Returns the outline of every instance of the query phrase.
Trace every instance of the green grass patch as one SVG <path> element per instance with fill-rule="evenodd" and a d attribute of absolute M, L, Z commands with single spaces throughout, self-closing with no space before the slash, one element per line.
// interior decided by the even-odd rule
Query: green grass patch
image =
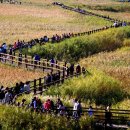
<path fill-rule="evenodd" d="M 65 81 L 65 82 L 61 87 L 57 88 L 50 88 L 47 92 L 47 94 L 52 95 L 61 95 L 62 97 L 77 98 L 81 99 L 83 102 L 87 102 L 94 103 L 97 105 L 102 105 L 115 104 L 120 101 L 123 100 L 126 95 L 125 92 L 122 87 L 121 83 L 117 80 L 107 75 L 102 72 L 95 69 L 89 69 L 89 71 L 91 74 L 85 77 L 82 76 L 77 78 L 74 78 L 70 80 Z"/>
<path fill-rule="evenodd" d="M 128 38 L 130 37 L 130 30 L 129 32 L 130 27 L 123 27 L 121 28 L 117 28 L 111 29 L 97 33 L 93 34 L 89 36 L 83 36 L 69 39 L 57 44 L 47 44 L 43 46 L 38 45 L 32 48 L 33 49 L 24 50 L 24 53 L 28 53 L 31 55 L 35 55 L 33 54 L 37 53 L 42 56 L 41 57 L 47 58 L 51 59 L 50 58 L 54 57 L 59 60 L 63 60 L 63 59 L 70 62 L 74 62 L 79 60 L 81 58 L 88 56 L 88 55 L 97 53 L 103 51 L 111 51 L 121 47 L 124 46 L 123 42 Z"/>
<path fill-rule="evenodd" d="M 78 122 L 77 122 L 73 120 L 68 120 L 67 118 L 60 116 L 50 115 L 52 114 L 38 113 L 34 112 L 29 109 L 15 107 L 13 106 L 6 106 L 0 105 L 0 129 L 5 130 L 9 129 L 10 130 L 43 130 L 41 129 L 48 130 L 72 130 L 85 129 L 86 126 L 90 126 L 93 119 L 87 116 L 83 117 L 82 116 Z"/>
<path fill-rule="evenodd" d="M 90 30 L 97 27 L 99 28 L 103 26 L 107 26 L 111 25 L 111 22 L 95 17 L 91 16 L 86 16 L 70 11 L 62 9 L 49 3 L 49 5 L 48 8 L 37 8 L 37 6 L 32 7 L 23 5 L 22 6 L 10 5 L 0 5 L 0 31 L 1 31 L 0 42 L 6 42 L 9 44 L 15 44 L 13 43 L 19 39 L 19 40 L 23 40 L 27 41 L 32 39 L 33 38 L 39 38 L 44 36 L 45 35 L 49 36 L 49 37 L 55 34 L 60 34 L 60 35 L 64 33 L 76 33 L 84 31 Z M 47 5 L 48 4 L 46 1 L 45 5 Z"/>

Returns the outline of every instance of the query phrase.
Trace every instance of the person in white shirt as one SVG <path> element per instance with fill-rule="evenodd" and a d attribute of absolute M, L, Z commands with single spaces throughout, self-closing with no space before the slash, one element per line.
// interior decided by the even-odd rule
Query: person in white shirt
<path fill-rule="evenodd" d="M 77 99 L 74 100 L 73 113 L 73 117 L 77 119 L 78 117 L 78 112 L 77 114 L 78 106 L 79 104 Z"/>
<path fill-rule="evenodd" d="M 24 90 L 26 93 L 30 93 L 30 86 L 29 82 L 26 82 L 24 86 Z"/>

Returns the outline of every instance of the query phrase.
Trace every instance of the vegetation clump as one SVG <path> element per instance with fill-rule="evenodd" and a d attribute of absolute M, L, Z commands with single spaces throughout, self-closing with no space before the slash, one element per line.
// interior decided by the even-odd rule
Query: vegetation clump
<path fill-rule="evenodd" d="M 124 46 L 124 41 L 126 46 L 126 38 L 127 40 L 130 36 L 130 32 L 129 31 L 130 27 L 124 27 L 122 28 L 116 28 L 94 34 L 91 35 L 86 37 L 87 36 L 83 36 L 66 40 L 60 43 L 56 44 L 47 44 L 43 46 L 38 45 L 28 50 L 29 55 L 30 54 L 33 55 L 37 53 L 43 57 L 51 59 L 50 58 L 54 57 L 59 60 L 63 60 L 63 59 L 67 61 L 77 61 L 81 58 L 88 56 L 88 55 L 97 53 L 103 51 L 111 51 L 121 47 Z M 26 52 L 27 50 L 23 50 Z"/>
<path fill-rule="evenodd" d="M 89 116 L 83 117 L 78 121 L 79 122 L 72 120 L 69 119 L 69 120 L 65 117 L 58 116 L 49 114 L 41 113 L 31 112 L 30 109 L 25 109 L 12 106 L 6 106 L 6 107 L 1 105 L 0 108 L 1 112 L 0 117 L 0 126 L 2 130 L 8 130 L 6 129 L 15 130 L 42 130 L 40 129 L 49 130 L 67 130 L 80 130 L 78 129 L 84 130 L 86 127 L 91 126 L 92 118 L 88 117 Z"/>
<path fill-rule="evenodd" d="M 67 96 L 71 98 L 77 97 L 78 98 L 85 102 L 95 103 L 97 105 L 103 105 L 114 104 L 124 99 L 126 95 L 124 89 L 123 91 L 122 86 L 120 82 L 100 71 L 96 70 L 90 70 L 90 75 L 83 78 L 83 77 L 74 78 L 71 80 L 66 81 L 61 87 L 57 88 L 52 88 L 48 90 L 47 94 L 60 95 L 64 97 Z"/>

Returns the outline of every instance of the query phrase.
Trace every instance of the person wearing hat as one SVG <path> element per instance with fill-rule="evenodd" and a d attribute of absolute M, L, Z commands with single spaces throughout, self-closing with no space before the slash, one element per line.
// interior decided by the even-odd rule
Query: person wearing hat
<path fill-rule="evenodd" d="M 111 127 L 112 125 L 112 121 L 111 120 L 112 114 L 110 110 L 110 107 L 108 105 L 105 111 L 105 128 L 107 126 L 107 122 Z"/>

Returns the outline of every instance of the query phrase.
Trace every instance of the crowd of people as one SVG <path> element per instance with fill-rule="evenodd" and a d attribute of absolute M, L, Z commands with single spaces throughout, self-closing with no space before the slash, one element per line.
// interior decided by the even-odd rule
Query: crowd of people
<path fill-rule="evenodd" d="M 68 76 L 77 76 L 81 74 L 81 73 L 85 75 L 86 71 L 84 67 L 81 68 L 81 66 L 79 64 L 75 67 L 74 64 L 70 65 L 70 67 L 66 67 L 68 68 L 64 71 L 58 71 L 54 73 L 52 72 L 48 73 L 47 75 L 43 77 L 44 83 L 45 84 L 39 84 L 39 92 L 40 90 L 42 94 L 42 88 L 44 88 L 44 86 L 48 86 L 49 88 L 49 86 L 57 84 L 62 83 L 65 81 L 63 80 L 70 77 Z M 17 95 L 24 93 L 30 93 L 31 89 L 30 83 L 28 80 L 26 83 L 20 82 L 21 83 L 16 83 L 15 87 L 11 88 L 4 88 L 3 85 L 0 89 L 0 101 L 4 103 L 9 103 L 13 102 L 14 97 Z M 36 88 L 36 86 L 33 87 Z"/>
<path fill-rule="evenodd" d="M 26 103 L 26 99 L 22 99 L 21 102 L 17 102 L 17 96 L 18 98 L 17 94 L 15 97 L 12 93 L 10 89 L 8 92 L 8 88 L 6 88 L 6 92 L 4 93 L 2 93 L 3 87 L 1 87 L 0 90 L 0 103 L 4 103 L 17 106 L 19 107 L 23 107 L 32 108 L 30 109 L 36 112 L 45 112 L 49 113 L 54 112 L 57 114 L 61 115 L 62 116 L 71 116 L 75 119 L 79 119 L 82 113 L 82 108 L 81 101 L 76 99 L 74 100 L 73 101 L 73 109 L 70 109 L 74 111 L 73 112 L 68 109 L 63 103 L 60 99 L 59 97 L 56 102 L 55 104 L 54 101 L 50 99 L 47 99 L 44 103 L 40 98 L 36 97 L 33 97 L 30 103 L 28 104 Z M 90 108 L 88 110 L 88 114 L 90 117 L 93 116 L 93 109 L 90 105 Z M 1 98 L 4 97 L 3 99 Z M 18 91 L 17 89 L 16 91 Z M 22 89 L 21 91 L 23 91 Z"/>
<path fill-rule="evenodd" d="M 127 23 L 125 21 L 121 22 L 115 21 L 113 25 L 114 27 L 127 26 Z"/>
<path fill-rule="evenodd" d="M 18 40 L 17 42 L 14 42 L 14 44 L 10 46 L 6 46 L 8 45 L 5 43 L 3 43 L 0 47 L 0 53 L 7 53 L 7 50 L 9 50 L 9 53 L 12 54 L 12 52 L 18 49 L 19 49 L 20 52 L 23 48 L 30 48 L 35 45 L 38 44 L 44 44 L 48 42 L 55 43 L 61 42 L 61 41 L 66 39 L 69 38 L 74 37 L 74 34 L 72 33 L 65 33 L 61 35 L 58 35 L 58 34 L 51 36 L 53 37 L 49 38 L 46 36 L 44 36 L 39 39 L 38 38 L 30 40 L 31 41 L 25 42 L 24 40 L 22 41 Z M 127 23 L 125 21 L 121 22 L 115 21 L 113 25 L 115 27 L 123 26 L 127 26 Z M 81 12 L 81 9 L 77 9 L 77 10 Z M 84 10 L 83 11 L 84 13 Z"/>
<path fill-rule="evenodd" d="M 3 43 L 0 47 L 0 53 L 7 53 L 7 50 L 9 50 L 10 54 L 13 50 L 14 51 L 18 49 L 21 51 L 23 48 L 33 48 L 31 47 L 37 44 L 41 44 L 39 45 L 44 44 L 48 42 L 55 43 L 56 43 L 68 38 L 73 37 L 74 34 L 72 33 L 65 33 L 61 35 L 58 35 L 58 34 L 51 36 L 53 37 L 49 38 L 46 36 L 44 36 L 38 39 L 38 38 L 30 40 L 31 41 L 26 42 L 23 40 L 19 41 L 21 40 L 19 40 L 13 43 L 15 44 L 9 46 L 8 47 L 6 43 Z"/>
<path fill-rule="evenodd" d="M 17 82 L 14 88 L 8 88 L 10 87 L 3 88 L 5 87 L 1 86 L 0 91 L 0 102 L 6 104 L 12 104 L 14 101 L 16 97 L 17 96 L 21 93 L 22 93 L 26 92 L 24 93 L 29 94 L 31 90 L 30 89 L 30 82 L 26 82 L 26 83 L 21 82 L 18 84 Z"/>
<path fill-rule="evenodd" d="M 2 95 L 1 91 L 4 88 L 2 87 L 1 86 L 0 93 L 0 97 L 2 96 L 3 94 L 3 98 L 5 95 L 5 99 L 3 100 L 0 98 L 0 104 L 1 103 L 6 103 L 17 106 L 18 107 L 24 107 L 29 108 L 33 111 L 35 112 L 46 113 L 52 113 L 57 114 L 61 116 L 72 117 L 74 119 L 79 119 L 83 113 L 83 109 L 82 107 L 81 100 L 77 99 L 74 99 L 72 103 L 73 105 L 73 107 L 66 107 L 63 103 L 59 97 L 55 103 L 53 100 L 49 99 L 45 100 L 47 101 L 42 101 L 40 98 L 36 97 L 36 96 L 32 98 L 31 102 L 28 104 L 26 101 L 26 99 L 22 99 L 21 102 L 16 102 L 17 96 L 16 96 L 13 98 L 13 96 L 11 92 L 11 90 L 6 92 L 4 95 L 4 92 Z M 112 114 L 110 110 L 110 108 L 108 105 L 105 110 L 105 118 L 104 125 L 108 124 L 112 125 L 112 119 L 111 121 L 112 115 Z M 91 105 L 87 110 L 88 115 L 89 117 L 93 117 L 94 116 L 94 112 L 95 112 L 92 107 Z M 11 102 L 11 98 L 14 99 Z M 16 91 L 18 91 L 17 89 Z M 23 91 L 22 89 L 21 91 Z"/>
<path fill-rule="evenodd" d="M 52 44 L 53 43 L 62 41 L 63 40 L 74 36 L 74 34 L 72 33 L 65 33 L 61 35 L 56 35 L 58 34 L 54 35 L 53 36 L 51 39 Z"/>

